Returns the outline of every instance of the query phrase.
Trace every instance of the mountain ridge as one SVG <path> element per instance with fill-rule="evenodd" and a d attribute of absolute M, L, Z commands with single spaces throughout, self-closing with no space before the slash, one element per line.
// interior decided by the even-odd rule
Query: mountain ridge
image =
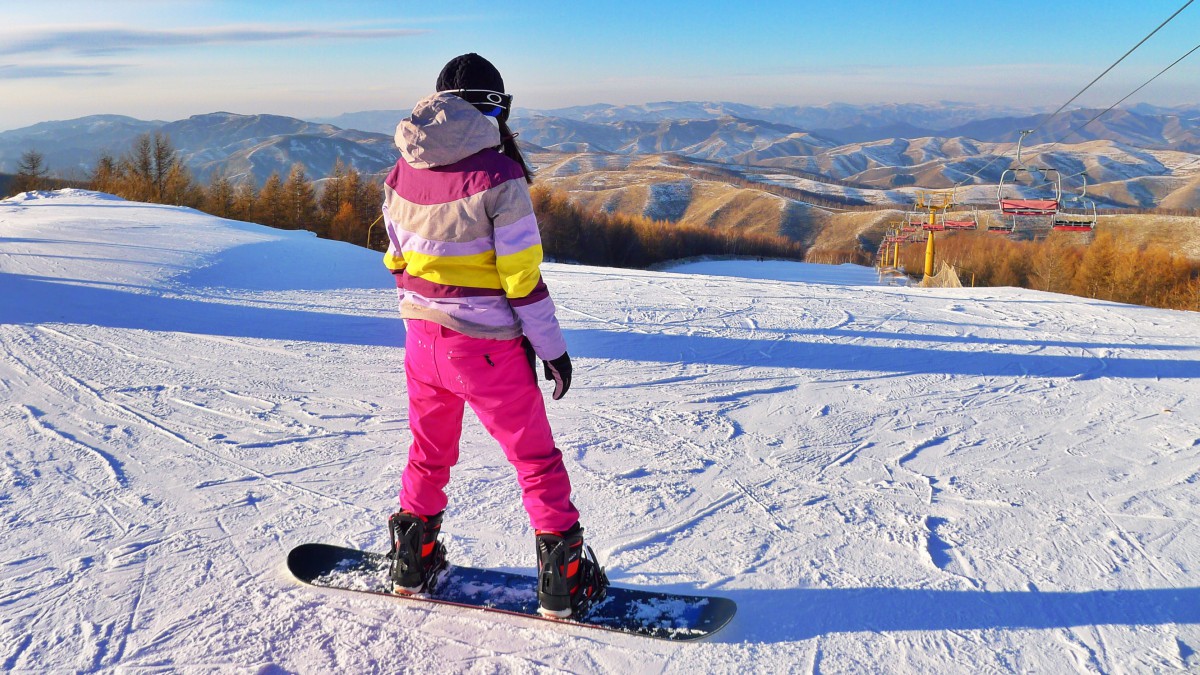
<path fill-rule="evenodd" d="M 860 106 L 842 105 L 798 107 L 696 102 L 662 102 L 632 106 L 591 105 L 559 110 L 569 117 L 528 110 L 511 121 L 523 147 L 545 165 L 554 165 L 554 178 L 563 179 L 580 156 L 681 157 L 730 169 L 749 181 L 767 184 L 803 179 L 806 191 L 845 196 L 845 188 L 877 191 L 888 198 L 907 197 L 903 190 L 919 187 L 940 189 L 972 184 L 978 202 L 1012 163 L 1017 128 L 1035 128 L 1040 117 L 982 117 L 1002 109 L 949 103 L 943 111 L 932 105 L 904 104 Z M 85 176 L 101 153 L 122 155 L 138 133 L 166 132 L 186 163 L 203 181 L 217 175 L 263 181 L 273 172 L 284 174 L 298 161 L 314 179 L 325 177 L 338 159 L 369 175 L 386 173 L 398 157 L 390 132 L 385 134 L 279 115 L 214 112 L 169 122 L 145 121 L 112 114 L 39 124 L 0 134 L 0 171 L 13 171 L 20 153 L 33 146 L 44 154 L 49 168 Z M 1200 199 L 1190 185 L 1200 166 L 1200 107 L 1120 109 L 1084 127 L 1096 112 L 1078 109 L 1058 117 L 1026 141 L 1025 161 L 1051 162 L 1068 180 L 1070 190 L 1079 190 L 1086 171 L 1089 194 L 1107 208 L 1147 208 L 1169 203 L 1171 208 L 1199 208 Z M 801 112 L 817 123 L 838 119 L 836 127 L 806 127 L 776 120 L 788 114 L 794 123 Z M 404 111 L 366 111 L 371 116 L 393 120 Z M 1083 128 L 1078 138 L 1065 138 L 1075 128 Z M 856 203 L 877 203 L 867 196 Z"/>

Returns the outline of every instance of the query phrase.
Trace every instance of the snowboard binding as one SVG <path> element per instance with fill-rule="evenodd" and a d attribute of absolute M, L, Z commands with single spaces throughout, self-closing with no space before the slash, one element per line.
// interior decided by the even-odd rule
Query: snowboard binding
<path fill-rule="evenodd" d="M 447 567 L 445 546 L 438 541 L 443 513 L 427 517 L 402 510 L 388 518 L 391 543 L 391 550 L 388 556 L 391 560 L 390 575 L 394 593 L 407 595 L 432 592 L 438 580 L 438 574 Z"/>
<path fill-rule="evenodd" d="M 609 582 L 603 568 L 598 562 L 592 549 L 583 543 L 583 528 L 577 524 L 564 533 L 538 531 L 536 535 L 536 545 L 538 557 L 538 613 L 546 617 L 560 619 L 583 616 L 593 606 L 604 599 Z"/>

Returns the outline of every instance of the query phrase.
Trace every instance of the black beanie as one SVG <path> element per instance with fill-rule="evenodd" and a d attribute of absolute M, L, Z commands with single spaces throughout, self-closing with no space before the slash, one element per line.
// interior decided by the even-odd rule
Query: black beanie
<path fill-rule="evenodd" d="M 454 58 L 448 62 L 442 70 L 437 79 L 436 88 L 437 92 L 465 89 L 487 90 L 501 93 L 505 93 L 503 80 L 499 72 L 492 63 L 476 53 L 468 53 Z"/>

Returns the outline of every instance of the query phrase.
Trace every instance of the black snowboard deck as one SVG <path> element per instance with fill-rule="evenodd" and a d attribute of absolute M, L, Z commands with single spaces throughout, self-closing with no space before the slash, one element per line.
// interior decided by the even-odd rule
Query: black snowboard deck
<path fill-rule="evenodd" d="M 616 586 L 609 586 L 605 599 L 591 608 L 585 615 L 564 620 L 538 615 L 536 578 L 530 576 L 496 570 L 450 565 L 441 575 L 431 594 L 403 595 L 391 593 L 388 575 L 389 561 L 386 555 L 326 544 L 308 543 L 296 547 L 288 554 L 287 565 L 292 575 L 303 583 L 320 587 L 377 595 L 404 601 L 431 602 L 644 636 L 673 641 L 689 641 L 705 638 L 728 624 L 736 612 L 736 604 L 727 598 L 681 594 Z"/>

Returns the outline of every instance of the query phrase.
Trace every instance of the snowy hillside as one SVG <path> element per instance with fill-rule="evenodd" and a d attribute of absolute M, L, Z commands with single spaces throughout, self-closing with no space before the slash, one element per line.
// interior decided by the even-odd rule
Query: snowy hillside
<path fill-rule="evenodd" d="M 402 359 L 403 326 L 378 254 L 345 244 L 75 190 L 0 201 L 0 508 L 5 528 L 0 563 L 0 669 L 5 671 L 472 672 L 1172 672 L 1200 667 L 1200 316 L 1013 289 L 926 289 L 877 286 L 869 270 L 726 261 L 655 273 L 551 264 L 544 267 L 576 365 L 575 384 L 564 400 L 547 403 L 592 543 L 615 583 L 719 594 L 740 605 L 733 625 L 703 644 L 679 645 L 456 609 L 317 591 L 289 580 L 282 563 L 292 545 L 315 540 L 383 550 L 408 439 Z M 511 469 L 477 422 L 469 419 L 444 528 L 453 560 L 525 572 L 533 565 L 533 544 Z"/>

